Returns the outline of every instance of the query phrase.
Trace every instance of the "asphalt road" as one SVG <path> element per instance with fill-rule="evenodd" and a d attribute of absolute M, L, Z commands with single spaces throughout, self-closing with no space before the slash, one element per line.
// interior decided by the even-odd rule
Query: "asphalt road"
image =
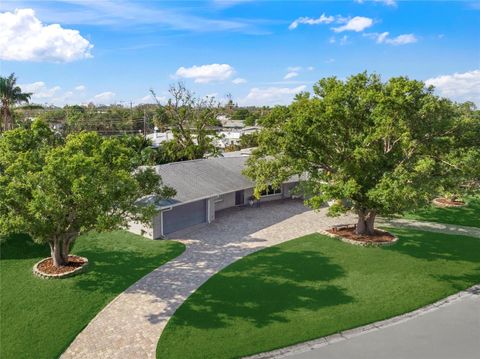
<path fill-rule="evenodd" d="M 398 324 L 352 338 L 315 349 L 308 352 L 291 355 L 287 358 L 304 359 L 386 359 L 480 359 L 480 293 L 459 300 L 451 304 L 442 307 L 437 310 Z"/>

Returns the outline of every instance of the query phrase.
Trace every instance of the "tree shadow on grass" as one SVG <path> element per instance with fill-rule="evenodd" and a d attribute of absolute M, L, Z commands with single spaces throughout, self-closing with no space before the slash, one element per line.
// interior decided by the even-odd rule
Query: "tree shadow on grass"
<path fill-rule="evenodd" d="M 472 270 L 472 273 L 466 273 L 459 275 L 443 275 L 435 276 L 435 278 L 441 281 L 450 283 L 451 286 L 457 291 L 462 291 L 467 287 L 471 286 L 471 283 L 480 283 L 480 266 Z"/>
<path fill-rule="evenodd" d="M 263 327 L 275 322 L 288 322 L 288 312 L 302 310 L 317 310 L 323 307 L 339 305 L 354 302 L 353 297 L 349 296 L 344 289 L 330 284 L 329 281 L 344 275 L 343 269 L 339 266 L 330 262 L 328 257 L 317 252 L 308 251 L 296 252 L 289 252 L 276 247 L 271 247 L 260 253 L 248 256 L 241 261 L 235 263 L 212 278 L 191 296 L 176 312 L 169 325 L 174 324 L 204 329 L 227 327 L 238 319 L 253 323 L 257 327 Z M 154 321 L 155 317 L 148 320 Z"/>
<path fill-rule="evenodd" d="M 0 259 L 3 260 L 16 259 L 20 259 L 41 258 L 49 256 L 50 252 L 48 246 L 34 243 L 30 236 L 23 234 L 11 234 L 11 235 L 4 237 L 0 244 Z"/>
<path fill-rule="evenodd" d="M 389 247 L 383 247 L 382 249 L 388 251 L 393 251 L 398 252 L 412 256 L 416 258 L 434 261 L 440 259 L 458 261 L 466 261 L 476 263 L 480 263 L 480 238 L 469 237 L 458 235 L 453 235 L 415 230 L 396 228 L 387 228 L 400 237 L 400 241 L 394 245 Z"/>

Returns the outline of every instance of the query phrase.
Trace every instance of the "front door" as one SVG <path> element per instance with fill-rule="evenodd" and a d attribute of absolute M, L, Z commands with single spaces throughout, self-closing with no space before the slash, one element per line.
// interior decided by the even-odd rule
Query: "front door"
<path fill-rule="evenodd" d="M 236 206 L 245 204 L 244 203 L 244 190 L 239 190 L 241 191 L 236 191 L 235 196 L 235 204 Z"/>

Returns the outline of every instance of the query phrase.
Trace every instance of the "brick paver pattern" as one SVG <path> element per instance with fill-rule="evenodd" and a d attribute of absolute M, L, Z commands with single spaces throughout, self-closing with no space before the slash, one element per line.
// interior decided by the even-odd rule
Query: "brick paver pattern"
<path fill-rule="evenodd" d="M 177 239 L 188 246 L 182 255 L 155 270 L 140 280 L 120 295 L 102 310 L 77 337 L 60 358 L 66 359 L 75 358 L 155 358 L 157 342 L 168 320 L 185 299 L 214 274 L 238 259 L 260 249 L 315 232 L 326 229 L 334 224 L 353 223 L 353 217 L 326 217 L 326 209 L 315 212 L 305 207 L 300 200 L 285 200 L 265 203 L 257 208 L 244 208 L 228 210 L 219 213 L 215 222 L 197 229 L 193 232 L 181 236 Z"/>

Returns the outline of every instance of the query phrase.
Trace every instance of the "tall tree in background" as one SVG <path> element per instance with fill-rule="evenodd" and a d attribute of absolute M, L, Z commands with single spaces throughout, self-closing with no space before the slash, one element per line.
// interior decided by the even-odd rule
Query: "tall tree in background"
<path fill-rule="evenodd" d="M 174 135 L 174 139 L 162 144 L 162 151 L 164 151 L 168 162 L 173 161 L 198 159 L 203 158 L 206 154 L 217 155 L 217 150 L 213 144 L 216 133 L 212 127 L 218 125 L 217 115 L 219 110 L 219 105 L 213 97 L 201 99 L 195 97 L 193 93 L 186 88 L 181 82 L 171 86 L 169 92 L 171 97 L 164 106 L 159 102 L 154 91 L 150 90 L 158 105 L 158 111 L 156 121 L 157 127 L 164 129 L 170 129 Z"/>
<path fill-rule="evenodd" d="M 384 84 L 376 74 L 361 73 L 343 81 L 333 77 L 321 79 L 314 87 L 313 96 L 308 93 L 300 94 L 290 106 L 277 108 L 261 123 L 266 127 L 260 134 L 258 148 L 249 159 L 246 173 L 256 181 L 256 194 L 270 184 L 277 186 L 293 175 L 307 174 L 304 186 L 308 205 L 315 209 L 320 208 L 326 201 L 339 200 L 328 209 L 330 214 L 337 215 L 351 209 L 358 213 L 357 234 L 373 234 L 376 215 L 392 215 L 427 204 L 440 190 L 441 185 L 449 186 L 444 176 L 455 176 L 456 171 L 446 171 L 452 164 L 448 161 L 459 135 L 458 131 L 461 120 L 453 104 L 448 100 L 439 98 L 433 94 L 433 88 L 426 88 L 424 83 L 403 77 L 392 78 Z M 476 153 L 480 147 L 477 143 L 463 141 L 462 152 Z"/>
<path fill-rule="evenodd" d="M 2 128 L 4 131 L 9 130 L 13 128 L 12 113 L 11 107 L 16 104 L 29 101 L 31 97 L 32 93 L 24 93 L 21 89 L 16 83 L 17 80 L 13 72 L 10 76 L 6 77 L 0 76 L 0 86 L 1 108 L 1 112 L 3 123 Z"/>

